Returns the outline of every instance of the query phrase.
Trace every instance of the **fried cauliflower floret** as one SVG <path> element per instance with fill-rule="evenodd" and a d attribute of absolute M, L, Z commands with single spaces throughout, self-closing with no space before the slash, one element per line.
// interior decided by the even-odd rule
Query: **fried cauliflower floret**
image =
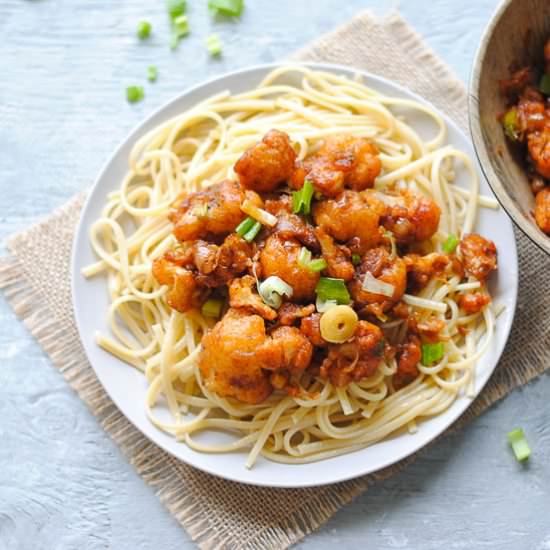
<path fill-rule="evenodd" d="M 471 233 L 464 236 L 459 245 L 459 249 L 462 256 L 462 263 L 467 273 L 477 279 L 481 282 L 485 281 L 491 272 L 497 269 L 497 250 L 495 244 L 491 241 L 475 233 Z"/>
<path fill-rule="evenodd" d="M 388 230 L 392 232 L 395 237 L 397 242 L 402 244 L 429 239 L 438 229 L 440 218 L 440 209 L 436 203 L 429 198 L 408 191 L 397 197 L 393 197 L 387 212 L 382 219 L 382 225 Z"/>
<path fill-rule="evenodd" d="M 449 263 L 449 257 L 435 252 L 427 255 L 412 254 L 408 254 L 403 257 L 406 266 L 407 274 L 407 286 L 412 291 L 418 291 L 425 287 L 431 278 L 438 274 L 442 273 L 446 268 Z"/>
<path fill-rule="evenodd" d="M 312 183 L 315 189 L 326 196 L 333 197 L 337 195 L 346 187 L 359 191 L 372 187 L 381 170 L 381 163 L 377 147 L 366 139 L 349 136 L 334 136 L 326 139 L 316 153 L 298 163 L 291 182 L 294 188 L 301 188 L 306 178 Z"/>
<path fill-rule="evenodd" d="M 550 127 L 546 126 L 541 132 L 533 132 L 528 135 L 527 140 L 528 150 L 532 161 L 537 172 L 546 179 L 550 179 Z"/>
<path fill-rule="evenodd" d="M 383 312 L 391 308 L 393 304 L 399 301 L 405 292 L 407 277 L 405 263 L 400 257 L 392 257 L 388 251 L 384 248 L 374 248 L 367 251 L 355 272 L 354 278 L 348 286 L 352 297 L 357 306 L 362 307 L 368 306 L 374 304 L 378 304 Z M 362 285 L 368 272 L 375 278 L 380 281 L 393 285 L 394 289 L 392 297 L 365 291 Z"/>
<path fill-rule="evenodd" d="M 327 271 L 329 276 L 335 278 L 340 278 L 350 282 L 354 274 L 354 267 L 350 260 L 351 254 L 348 248 L 340 245 L 335 245 L 333 238 L 329 235 L 321 228 L 317 228 L 315 232 L 321 247 L 323 257 L 327 263 Z"/>
<path fill-rule="evenodd" d="M 311 304 L 304 306 L 289 302 L 287 302 L 282 304 L 278 311 L 278 321 L 281 326 L 292 326 L 296 321 L 315 313 L 315 305 Z"/>
<path fill-rule="evenodd" d="M 277 312 L 273 309 L 264 303 L 260 296 L 254 290 L 256 283 L 254 278 L 248 274 L 243 277 L 233 280 L 229 285 L 229 303 L 232 308 L 244 308 L 259 315 L 265 319 L 270 320 L 274 320 L 277 316 Z"/>
<path fill-rule="evenodd" d="M 291 145 L 289 135 L 277 130 L 270 130 L 262 140 L 247 150 L 240 158 L 234 166 L 234 171 L 238 174 L 240 183 L 246 188 L 259 192 L 271 192 L 281 183 L 290 179 L 294 168 L 296 154 Z"/>
<path fill-rule="evenodd" d="M 321 313 L 313 313 L 311 314 L 301 320 L 300 326 L 300 330 L 310 341 L 314 346 L 321 347 L 328 345 L 328 344 L 323 338 L 321 334 L 320 327 L 320 323 Z"/>
<path fill-rule="evenodd" d="M 535 206 L 534 213 L 537 225 L 545 233 L 550 235 L 550 187 L 546 187 L 538 192 L 535 199 Z"/>
<path fill-rule="evenodd" d="M 171 287 L 166 295 L 166 300 L 169 306 L 180 312 L 184 312 L 194 308 L 199 307 L 204 296 L 204 290 L 198 286 L 194 277 L 193 273 L 170 260 L 170 257 L 164 256 L 153 261 L 152 271 L 154 278 L 162 285 L 166 285 Z"/>
<path fill-rule="evenodd" d="M 251 315 L 231 308 L 226 314 L 202 340 L 202 349 L 199 359 L 199 368 L 207 389 L 222 397 L 233 397 L 243 402 L 251 404 L 261 403 L 271 394 L 272 390 L 268 373 L 263 370 L 264 364 L 264 358 L 258 356 L 258 351 L 267 339 L 263 318 L 257 315 Z"/>
<path fill-rule="evenodd" d="M 199 367 L 207 388 L 220 396 L 230 396 L 246 403 L 255 404 L 262 402 L 271 394 L 273 388 L 270 379 L 272 379 L 278 389 L 282 388 L 291 375 L 299 375 L 309 366 L 314 348 L 307 338 L 295 327 L 279 327 L 267 336 L 263 319 L 257 315 L 251 315 L 244 311 L 231 308 L 226 314 L 202 340 L 202 351 L 199 358 Z M 273 377 L 273 372 L 279 375 Z"/>
<path fill-rule="evenodd" d="M 298 259 L 302 246 L 299 242 L 293 239 L 284 239 L 275 233 L 267 239 L 260 255 L 260 262 L 263 278 L 265 279 L 271 276 L 277 276 L 293 288 L 292 301 L 297 302 L 305 300 L 313 301 L 315 297 L 315 288 L 320 278 L 320 274 L 299 265 Z"/>
<path fill-rule="evenodd" d="M 365 194 L 351 191 L 344 191 L 334 199 L 329 199 L 316 203 L 313 208 L 313 217 L 316 224 L 335 239 L 343 244 L 353 240 L 355 251 L 362 253 L 375 246 L 380 242 L 382 234 L 379 224 L 380 214 L 384 209 L 383 204 L 374 203 L 371 197 Z"/>
<path fill-rule="evenodd" d="M 421 350 L 420 341 L 415 336 L 411 336 L 407 342 L 398 347 L 397 358 L 398 367 L 396 372 L 393 377 L 393 384 L 395 389 L 398 390 L 412 382 L 419 375 L 418 364 L 421 358 Z"/>
<path fill-rule="evenodd" d="M 188 241 L 207 237 L 211 235 L 225 235 L 234 231 L 236 227 L 246 216 L 241 210 L 241 204 L 246 198 L 259 207 L 263 204 L 260 198 L 255 192 L 245 191 L 236 181 L 227 180 L 211 186 L 204 190 L 193 193 L 183 198 L 176 206 L 169 215 L 169 219 L 174 225 L 174 234 L 179 241 Z"/>
<path fill-rule="evenodd" d="M 359 321 L 352 338 L 346 343 L 329 346 L 329 352 L 322 364 L 320 373 L 322 377 L 330 379 L 331 383 L 337 387 L 343 387 L 352 382 L 357 382 L 374 374 L 383 357 L 384 347 L 383 334 L 379 327 L 366 321 Z"/>

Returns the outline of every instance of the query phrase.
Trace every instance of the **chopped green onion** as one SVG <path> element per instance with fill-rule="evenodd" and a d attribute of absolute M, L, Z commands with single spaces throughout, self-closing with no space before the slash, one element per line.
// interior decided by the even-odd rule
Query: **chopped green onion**
<path fill-rule="evenodd" d="M 178 17 L 184 14 L 186 10 L 186 0 L 167 0 L 166 4 L 169 15 L 172 20 L 174 20 Z"/>
<path fill-rule="evenodd" d="M 454 234 L 450 234 L 442 246 L 443 251 L 447 254 L 450 254 L 454 252 L 456 248 L 460 241 L 459 240 Z"/>
<path fill-rule="evenodd" d="M 300 267 L 308 269 L 313 272 L 317 272 L 321 271 L 327 267 L 327 262 L 321 258 L 312 260 L 312 256 L 311 251 L 304 247 L 302 247 L 298 257 L 298 263 Z"/>
<path fill-rule="evenodd" d="M 373 276 L 371 272 L 367 271 L 364 278 L 362 285 L 362 289 L 368 292 L 375 294 L 379 294 L 388 297 L 392 298 L 395 292 L 395 287 L 394 285 L 378 279 Z"/>
<path fill-rule="evenodd" d="M 355 266 L 359 265 L 361 262 L 361 258 L 359 254 L 353 254 L 352 257 L 352 264 Z"/>
<path fill-rule="evenodd" d="M 147 70 L 147 79 L 151 82 L 155 82 L 157 79 L 158 75 L 158 71 L 156 67 L 154 66 L 149 66 Z"/>
<path fill-rule="evenodd" d="M 144 92 L 143 87 L 139 86 L 129 86 L 126 90 L 126 96 L 128 102 L 133 103 L 141 101 L 144 97 Z"/>
<path fill-rule="evenodd" d="M 443 342 L 436 342 L 438 343 L 427 344 L 423 344 L 421 349 L 422 353 L 422 357 L 421 361 L 423 365 L 428 366 L 440 360 L 444 355 L 445 350 Z"/>
<path fill-rule="evenodd" d="M 186 15 L 181 15 L 173 19 L 172 31 L 172 35 L 170 43 L 171 48 L 174 49 L 176 48 L 180 40 L 189 34 L 189 30 L 188 19 Z"/>
<path fill-rule="evenodd" d="M 316 301 L 316 308 L 319 313 L 323 313 L 327 311 L 333 307 L 337 306 L 338 304 L 336 300 L 324 300 L 317 296 Z"/>
<path fill-rule="evenodd" d="M 209 53 L 213 56 L 217 56 L 221 54 L 222 50 L 222 43 L 217 35 L 210 35 L 206 40 L 206 45 Z"/>
<path fill-rule="evenodd" d="M 243 235 L 243 239 L 248 242 L 252 242 L 258 234 L 260 231 L 262 227 L 261 223 L 257 221 L 255 221 L 252 227 Z"/>
<path fill-rule="evenodd" d="M 280 278 L 277 276 L 270 276 L 258 286 L 258 291 L 264 303 L 276 309 L 280 307 L 282 303 L 282 296 L 284 295 L 291 299 L 293 292 L 293 288 Z"/>
<path fill-rule="evenodd" d="M 321 277 L 315 289 L 318 298 L 324 301 L 328 301 L 332 300 L 337 302 L 339 304 L 349 304 L 351 300 L 348 290 L 343 279 Z"/>
<path fill-rule="evenodd" d="M 204 317 L 208 317 L 217 319 L 220 317 L 223 306 L 222 300 L 210 298 L 204 303 L 201 308 L 201 312 Z"/>
<path fill-rule="evenodd" d="M 516 142 L 519 138 L 518 124 L 517 117 L 517 108 L 513 107 L 505 113 L 504 117 L 503 122 L 505 133 L 509 139 Z"/>
<path fill-rule="evenodd" d="M 151 28 L 151 24 L 147 21 L 141 21 L 138 23 L 137 30 L 137 36 L 142 40 L 147 38 L 150 36 Z"/>
<path fill-rule="evenodd" d="M 240 16 L 244 8 L 244 0 L 209 0 L 208 5 L 210 12 L 214 15 L 221 14 L 231 16 Z"/>
<path fill-rule="evenodd" d="M 247 217 L 237 226 L 235 230 L 238 235 L 242 237 L 253 227 L 256 222 L 253 218 L 249 217 Z"/>
<path fill-rule="evenodd" d="M 550 75 L 548 74 L 544 74 L 541 78 L 539 85 L 539 89 L 542 93 L 546 95 L 550 95 Z"/>
<path fill-rule="evenodd" d="M 311 200 L 313 196 L 314 190 L 312 183 L 306 179 L 302 188 L 298 191 L 294 191 L 292 195 L 293 213 L 302 213 L 305 215 L 309 215 L 311 208 Z"/>
<path fill-rule="evenodd" d="M 524 434 L 523 429 L 519 428 L 515 429 L 507 434 L 509 443 L 511 445 L 517 460 L 520 461 L 526 460 L 531 455 L 531 450 Z"/>

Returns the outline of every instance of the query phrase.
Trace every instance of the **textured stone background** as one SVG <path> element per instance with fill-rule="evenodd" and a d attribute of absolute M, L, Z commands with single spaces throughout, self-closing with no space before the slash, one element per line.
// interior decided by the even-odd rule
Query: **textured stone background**
<path fill-rule="evenodd" d="M 112 150 L 138 121 L 178 92 L 209 77 L 238 67 L 279 59 L 368 6 L 381 14 L 396 6 L 463 80 L 467 81 L 472 55 L 497 0 L 405 0 L 401 2 L 366 0 L 247 0 L 247 11 L 240 21 L 211 22 L 203 0 L 189 1 L 192 34 L 175 53 L 167 48 L 168 26 L 162 0 L 0 0 L 0 240 L 29 224 L 91 183 Z M 65 550 L 190 548 L 194 545 L 133 470 L 0 298 L 0 550 Z M 523 389 L 515 392 L 461 433 L 438 444 L 404 473 L 374 487 L 299 546 L 305 549 L 341 547 L 363 549 L 550 549 L 550 378 L 546 376 Z M 535 453 L 528 466 L 515 463 L 506 444 L 506 432 L 517 425 L 524 426 Z M 159 66 L 159 81 L 146 87 L 146 100 L 133 107 L 123 97 L 126 85 L 144 82 L 148 64 Z M 206 35 L 216 31 L 225 43 L 223 59 L 209 60 L 203 44 Z M 133 32 L 139 18 L 148 18 L 155 28 L 151 41 L 139 44 Z"/>

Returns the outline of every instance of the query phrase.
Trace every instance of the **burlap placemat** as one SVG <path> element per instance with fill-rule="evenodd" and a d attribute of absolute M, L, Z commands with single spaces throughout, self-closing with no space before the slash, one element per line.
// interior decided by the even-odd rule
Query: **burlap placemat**
<path fill-rule="evenodd" d="M 125 419 L 102 389 L 84 355 L 73 320 L 70 296 L 69 260 L 73 235 L 84 197 L 81 193 L 46 220 L 9 239 L 8 246 L 11 255 L 0 260 L 0 285 L 11 305 L 67 380 L 95 414 L 102 426 L 119 445 L 142 477 L 152 485 L 161 500 L 201 548 L 285 548 L 315 529 L 367 487 L 371 481 L 385 478 L 404 467 L 413 457 L 379 473 L 336 485 L 300 490 L 278 490 L 252 487 L 229 482 L 201 472 L 178 461 L 148 441 Z M 380 22 L 367 12 L 358 16 L 345 26 L 295 55 L 295 59 L 335 62 L 366 69 L 402 83 L 432 101 L 467 131 L 466 93 L 462 83 L 456 80 L 445 65 L 431 53 L 411 28 L 395 12 Z M 549 296 L 539 278 L 549 267 L 549 260 L 522 234 L 518 234 L 521 279 L 518 311 L 510 340 L 500 363 L 485 390 L 454 427 L 481 413 L 484 409 L 516 387 L 527 382 L 550 366 L 549 337 Z"/>

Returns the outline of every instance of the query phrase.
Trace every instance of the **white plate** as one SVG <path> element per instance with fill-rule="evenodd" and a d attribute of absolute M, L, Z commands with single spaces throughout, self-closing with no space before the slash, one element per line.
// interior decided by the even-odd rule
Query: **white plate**
<path fill-rule="evenodd" d="M 261 457 L 253 469 L 247 470 L 244 465 L 245 453 L 221 454 L 202 454 L 194 451 L 153 426 L 146 417 L 143 404 L 147 385 L 143 375 L 97 346 L 94 340 L 95 331 L 107 333 L 106 314 L 108 303 L 105 280 L 102 276 L 86 281 L 79 271 L 95 260 L 88 239 L 90 226 L 99 217 L 108 193 L 118 188 L 128 167 L 127 159 L 133 145 L 144 133 L 209 96 L 227 89 L 235 93 L 254 88 L 275 65 L 267 65 L 239 71 L 217 78 L 183 93 L 153 114 L 133 131 L 113 154 L 100 174 L 85 204 L 75 239 L 72 266 L 72 285 L 75 316 L 81 339 L 90 362 L 103 386 L 123 414 L 149 439 L 182 461 L 210 473 L 232 480 L 258 485 L 278 487 L 304 487 L 339 482 L 382 469 L 420 449 L 451 425 L 473 401 L 465 397 L 458 398 L 450 408 L 438 416 L 419 423 L 418 433 L 399 435 L 353 453 L 306 465 L 287 465 L 271 462 Z M 483 209 L 475 229 L 495 242 L 499 252 L 499 270 L 490 290 L 495 301 L 507 307 L 498 319 L 495 339 L 491 347 L 478 363 L 475 390 L 477 395 L 492 373 L 502 352 L 511 327 L 516 304 L 518 276 L 516 246 L 511 222 L 502 210 L 494 211 Z M 387 95 L 413 99 L 428 105 L 425 101 L 402 87 L 376 76 L 340 66 L 310 63 L 312 68 L 334 72 L 352 77 L 357 71 L 364 75 L 367 85 Z M 448 125 L 448 142 L 475 158 L 471 143 L 451 120 L 443 115 Z M 412 114 L 407 120 L 421 133 L 428 135 L 433 128 L 427 120 Z M 490 189 L 480 174 L 482 194 L 492 196 Z"/>

